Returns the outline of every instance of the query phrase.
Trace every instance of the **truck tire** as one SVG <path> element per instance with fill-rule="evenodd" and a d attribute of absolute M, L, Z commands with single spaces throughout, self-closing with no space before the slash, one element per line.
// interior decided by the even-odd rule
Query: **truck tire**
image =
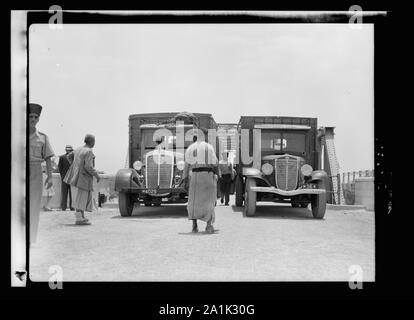
<path fill-rule="evenodd" d="M 322 193 L 324 194 L 312 195 L 311 205 L 313 217 L 317 219 L 323 219 L 325 214 L 326 208 L 326 193 Z M 325 189 L 325 185 L 322 181 L 318 181 L 317 188 L 321 189 Z"/>
<path fill-rule="evenodd" d="M 239 175 L 237 175 L 235 183 L 235 194 L 236 192 L 235 199 L 235 205 L 238 207 L 242 207 L 243 205 L 243 181 L 241 176 Z"/>
<path fill-rule="evenodd" d="M 134 203 L 130 194 L 125 192 L 119 192 L 119 208 L 121 216 L 125 217 L 133 215 L 132 214 L 132 212 L 134 207 Z"/>
<path fill-rule="evenodd" d="M 256 180 L 252 178 L 247 178 L 246 183 L 245 189 L 244 204 L 244 211 L 243 209 L 244 216 L 251 217 L 255 215 L 256 208 L 256 204 L 257 196 L 256 192 L 251 191 L 250 187 L 255 187 L 256 185 Z"/>

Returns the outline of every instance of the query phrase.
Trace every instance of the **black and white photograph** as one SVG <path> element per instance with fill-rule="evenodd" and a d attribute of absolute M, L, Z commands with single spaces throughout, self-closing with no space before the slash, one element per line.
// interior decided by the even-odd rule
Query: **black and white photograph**
<path fill-rule="evenodd" d="M 12 116 L 12 177 L 12 286 L 25 286 L 46 283 L 57 288 L 71 282 L 255 282 L 342 282 L 351 290 L 376 281 L 376 176 L 392 174 L 377 167 L 375 158 L 381 157 L 375 142 L 374 101 L 374 23 L 360 23 L 360 7 L 344 8 L 349 21 L 322 23 L 279 20 L 275 23 L 226 21 L 226 15 L 207 23 L 154 22 L 148 13 L 132 11 L 110 13 L 94 12 L 98 16 L 115 15 L 117 22 L 84 21 L 65 22 L 66 8 L 54 7 L 43 13 L 43 22 L 27 23 L 22 12 L 12 12 Z M 169 18 L 203 15 L 167 11 L 164 15 Z M 23 27 L 27 28 L 25 40 L 14 36 Z M 264 17 L 285 17 L 279 13 L 265 12 Z M 391 189 L 387 189 L 389 205 L 391 211 Z M 386 10 L 375 14 L 386 17 Z"/>

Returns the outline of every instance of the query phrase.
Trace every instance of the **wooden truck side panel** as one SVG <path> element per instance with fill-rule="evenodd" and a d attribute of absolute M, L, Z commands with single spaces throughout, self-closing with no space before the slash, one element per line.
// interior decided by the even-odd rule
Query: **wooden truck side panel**
<path fill-rule="evenodd" d="M 142 138 L 140 125 L 144 124 L 162 124 L 167 122 L 179 113 L 175 112 L 173 113 L 156 113 L 138 114 L 134 114 L 129 116 L 129 167 L 131 168 L 134 161 L 141 158 L 141 140 Z M 192 113 L 197 117 L 199 121 L 200 126 L 208 129 L 213 128 L 217 128 L 217 125 L 213 118 L 211 114 L 203 113 Z"/>
<path fill-rule="evenodd" d="M 307 158 L 310 163 L 314 169 L 320 169 L 320 162 L 319 160 L 320 148 L 316 141 L 317 127 L 317 118 L 294 117 L 262 116 L 242 116 L 238 124 L 239 138 L 239 155 L 241 160 L 241 129 L 249 129 L 249 155 L 253 155 L 253 129 L 256 124 L 279 124 L 300 125 L 304 125 L 312 127 L 309 132 L 306 136 L 306 143 L 308 151 L 308 155 Z M 241 171 L 242 166 L 238 165 L 238 171 Z"/>

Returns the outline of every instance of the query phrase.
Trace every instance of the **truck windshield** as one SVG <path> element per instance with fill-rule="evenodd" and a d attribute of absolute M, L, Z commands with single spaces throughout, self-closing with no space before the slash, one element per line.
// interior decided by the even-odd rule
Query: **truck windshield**
<path fill-rule="evenodd" d="M 158 144 L 157 142 L 153 140 L 154 138 L 155 129 L 144 129 L 143 131 L 142 129 L 143 141 L 143 145 L 145 149 L 152 149 L 156 148 Z M 167 145 L 169 150 L 172 150 L 176 148 L 176 136 L 174 131 L 170 130 L 172 134 L 171 136 L 164 136 L 161 141 L 165 141 L 165 145 Z M 184 148 L 187 148 L 192 142 L 193 141 L 184 141 Z"/>
<path fill-rule="evenodd" d="M 306 137 L 305 133 L 301 132 L 289 132 L 277 130 L 269 130 L 261 130 L 261 151 L 267 153 L 271 152 L 276 153 L 304 153 L 306 148 L 305 147 Z"/>

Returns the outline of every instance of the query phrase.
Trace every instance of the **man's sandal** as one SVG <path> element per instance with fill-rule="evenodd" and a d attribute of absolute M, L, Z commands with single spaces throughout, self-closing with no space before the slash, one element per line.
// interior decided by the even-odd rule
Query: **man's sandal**
<path fill-rule="evenodd" d="M 208 233 L 214 233 L 214 231 L 215 231 L 213 226 L 211 225 L 209 226 L 207 226 L 205 231 Z"/>
<path fill-rule="evenodd" d="M 85 220 L 79 220 L 74 223 L 77 225 L 91 225 L 91 223 L 89 221 Z"/>

